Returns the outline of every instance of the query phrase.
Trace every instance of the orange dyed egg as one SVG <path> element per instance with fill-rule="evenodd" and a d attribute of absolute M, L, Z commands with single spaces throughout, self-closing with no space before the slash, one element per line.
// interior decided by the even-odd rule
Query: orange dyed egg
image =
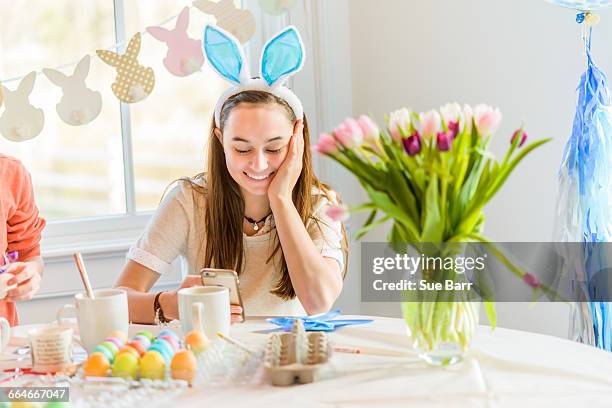
<path fill-rule="evenodd" d="M 139 359 L 141 355 L 140 354 L 136 349 L 128 345 L 127 345 L 123 347 L 117 352 L 117 356 L 123 353 L 129 353 L 133 354 L 136 358 L 137 359 Z"/>
<path fill-rule="evenodd" d="M 195 357 L 190 350 L 183 350 L 176 353 L 173 358 L 171 364 L 172 379 L 178 379 L 187 381 L 191 385 L 196 374 L 197 370 L 197 362 Z"/>
<path fill-rule="evenodd" d="M 124 344 L 127 340 L 127 335 L 123 332 L 118 330 L 110 333 L 110 337 L 114 337 L 120 339 Z"/>
<path fill-rule="evenodd" d="M 135 341 L 133 342 L 127 343 L 126 346 L 128 346 L 136 350 L 140 356 L 143 356 L 146 351 L 145 347 L 139 342 Z"/>
<path fill-rule="evenodd" d="M 83 366 L 85 376 L 104 377 L 108 376 L 108 371 L 110 367 L 110 362 L 104 354 L 100 352 L 93 352 L 89 357 Z"/>
<path fill-rule="evenodd" d="M 199 353 L 204 351 L 209 347 L 210 342 L 204 333 L 200 331 L 196 330 L 191 330 L 185 337 L 184 341 L 188 348 L 195 353 Z"/>

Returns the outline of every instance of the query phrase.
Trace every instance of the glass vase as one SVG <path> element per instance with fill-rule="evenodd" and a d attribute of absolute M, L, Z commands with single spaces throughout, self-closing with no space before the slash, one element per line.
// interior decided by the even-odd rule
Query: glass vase
<path fill-rule="evenodd" d="M 407 325 L 407 333 L 411 340 L 413 347 L 421 359 L 434 366 L 445 366 L 455 364 L 461 361 L 469 348 L 479 319 L 480 302 L 457 300 L 448 302 L 402 302 L 402 312 Z"/>

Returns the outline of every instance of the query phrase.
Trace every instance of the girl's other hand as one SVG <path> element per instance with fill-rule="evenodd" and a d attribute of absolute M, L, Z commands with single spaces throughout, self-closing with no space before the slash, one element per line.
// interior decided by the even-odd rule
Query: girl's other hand
<path fill-rule="evenodd" d="M 302 170 L 302 166 L 304 147 L 303 124 L 303 120 L 298 120 L 294 127 L 294 132 L 289 142 L 287 154 L 283 162 L 277 170 L 268 188 L 268 196 L 271 201 L 274 199 L 287 199 L 292 200 L 292 193 Z"/>
<path fill-rule="evenodd" d="M 202 281 L 200 275 L 187 275 L 182 282 L 179 288 L 171 291 L 165 292 L 160 295 L 159 301 L 163 312 L 165 317 L 172 320 L 179 319 L 178 304 L 178 292 L 180 289 L 192 287 L 197 286 L 202 286 Z"/>
<path fill-rule="evenodd" d="M 241 306 L 233 304 L 231 306 L 231 323 L 239 323 L 243 322 L 242 314 L 243 310 Z"/>

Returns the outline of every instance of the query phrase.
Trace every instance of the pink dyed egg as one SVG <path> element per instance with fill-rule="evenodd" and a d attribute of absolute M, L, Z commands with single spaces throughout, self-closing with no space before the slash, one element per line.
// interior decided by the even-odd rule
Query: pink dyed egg
<path fill-rule="evenodd" d="M 179 342 L 178 341 L 175 337 L 168 335 L 163 335 L 157 338 L 160 339 L 164 340 L 170 344 L 174 350 L 175 352 L 179 350 L 180 346 Z"/>

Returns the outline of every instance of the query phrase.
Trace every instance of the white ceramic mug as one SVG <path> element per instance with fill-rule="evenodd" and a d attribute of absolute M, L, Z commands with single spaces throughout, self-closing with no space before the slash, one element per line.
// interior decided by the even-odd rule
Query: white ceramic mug
<path fill-rule="evenodd" d="M 76 313 L 81 341 L 86 350 L 91 353 L 95 347 L 105 340 L 114 331 L 121 331 L 127 335 L 129 326 L 129 320 L 127 294 L 124 290 L 116 289 L 94 291 L 94 299 L 89 298 L 86 293 L 79 293 L 75 295 L 75 304 L 68 304 L 63 306 L 57 313 L 57 321 L 60 326 L 65 326 L 62 321 L 65 313 L 67 309 L 76 309 Z"/>
<path fill-rule="evenodd" d="M 2 354 L 6 348 L 10 340 L 11 336 L 11 330 L 10 325 L 7 319 L 2 317 L 0 317 L 0 354 Z"/>
<path fill-rule="evenodd" d="M 183 332 L 185 334 L 194 329 L 200 328 L 210 340 L 216 338 L 216 333 L 220 332 L 225 335 L 229 335 L 229 331 L 231 320 L 231 316 L 229 294 L 229 290 L 225 287 L 203 286 L 191 287 L 178 290 L 178 297 L 179 315 Z"/>
<path fill-rule="evenodd" d="M 72 364 L 72 350 L 73 332 L 72 328 L 53 326 L 47 326 L 49 327 L 37 328 L 29 331 L 28 334 L 32 359 L 32 370 L 41 373 L 54 373 L 69 368 Z"/>

